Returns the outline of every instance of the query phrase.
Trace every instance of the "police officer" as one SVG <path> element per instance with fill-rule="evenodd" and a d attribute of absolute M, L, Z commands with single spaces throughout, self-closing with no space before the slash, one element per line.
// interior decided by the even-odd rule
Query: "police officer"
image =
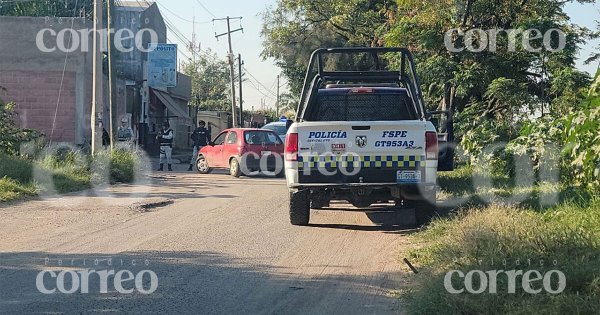
<path fill-rule="evenodd" d="M 158 171 L 163 171 L 163 167 L 166 159 L 168 167 L 168 171 L 172 171 L 172 163 L 171 159 L 172 153 L 172 147 L 174 135 L 173 131 L 170 127 L 169 122 L 164 122 L 162 128 L 160 132 L 157 136 L 157 140 L 159 141 L 160 147 L 160 165 Z"/>
<path fill-rule="evenodd" d="M 128 126 L 128 119 L 124 117 L 121 121 L 121 126 L 118 127 L 117 134 L 117 136 L 118 142 L 127 147 L 129 147 L 132 141 L 133 137 L 133 132 L 132 128 Z"/>
<path fill-rule="evenodd" d="M 195 129 L 191 136 L 192 141 L 193 139 L 194 145 L 192 155 L 192 157 L 188 171 L 193 171 L 193 166 L 196 161 L 199 152 L 202 148 L 210 143 L 210 131 L 205 128 L 206 124 L 203 120 L 199 122 L 199 127 Z"/>

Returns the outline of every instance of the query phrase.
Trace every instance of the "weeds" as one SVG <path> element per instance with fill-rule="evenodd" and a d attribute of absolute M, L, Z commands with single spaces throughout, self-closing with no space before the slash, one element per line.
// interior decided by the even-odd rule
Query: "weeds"
<path fill-rule="evenodd" d="M 525 201 L 511 205 L 492 204 L 483 206 L 480 202 L 475 208 L 472 203 L 455 210 L 449 217 L 437 219 L 425 230 L 411 237 L 419 247 L 404 254 L 422 271 L 416 275 L 408 293 L 403 295 L 410 314 L 586 314 L 597 313 L 600 308 L 600 198 L 579 189 L 544 183 L 528 187 L 517 187 L 509 183 L 477 191 L 478 195 L 487 194 L 531 194 Z M 543 274 L 554 269 L 565 273 L 567 284 L 565 291 L 555 295 L 544 292 L 532 294 L 517 290 L 514 294 L 508 292 L 508 277 L 497 277 L 498 292 L 477 294 L 466 293 L 450 294 L 444 286 L 444 277 L 448 271 L 459 270 L 465 273 L 474 270 L 537 270 Z M 472 168 L 464 168 L 440 177 L 440 183 L 447 196 L 470 196 L 472 200 L 477 198 L 471 182 Z M 558 193 L 558 205 L 542 207 L 540 203 L 547 195 Z M 452 278 L 454 287 L 464 286 L 463 278 Z M 475 288 L 481 283 L 476 280 Z"/>
<path fill-rule="evenodd" d="M 97 184 L 131 183 L 141 174 L 147 169 L 138 153 L 120 150 L 102 152 L 93 158 L 79 151 L 68 148 L 59 148 L 52 151 L 47 151 L 40 157 L 34 160 L 23 157 L 15 157 L 0 155 L 0 176 L 3 180 L 0 190 L 0 201 L 17 200 L 40 193 L 49 194 L 61 194 L 88 189 Z"/>

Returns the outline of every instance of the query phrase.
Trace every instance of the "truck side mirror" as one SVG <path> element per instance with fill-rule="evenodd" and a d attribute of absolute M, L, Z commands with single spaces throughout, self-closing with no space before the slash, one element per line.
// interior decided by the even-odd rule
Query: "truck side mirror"
<path fill-rule="evenodd" d="M 289 130 L 291 126 L 294 122 L 293 120 L 288 119 L 286 122 L 286 130 Z"/>

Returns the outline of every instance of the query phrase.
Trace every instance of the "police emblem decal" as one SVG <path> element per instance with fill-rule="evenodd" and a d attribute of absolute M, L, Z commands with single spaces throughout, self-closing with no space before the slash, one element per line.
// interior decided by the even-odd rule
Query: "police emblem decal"
<path fill-rule="evenodd" d="M 367 137 L 365 136 L 357 136 L 356 139 L 356 145 L 361 148 L 365 147 L 367 144 Z"/>

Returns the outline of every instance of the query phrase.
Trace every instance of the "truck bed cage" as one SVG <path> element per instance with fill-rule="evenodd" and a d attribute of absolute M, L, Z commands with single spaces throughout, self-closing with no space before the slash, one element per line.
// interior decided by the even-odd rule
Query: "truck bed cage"
<path fill-rule="evenodd" d="M 300 102 L 297 110 L 296 121 L 302 121 L 307 106 L 320 88 L 325 84 L 330 83 L 336 84 L 351 83 L 356 84 L 365 83 L 371 86 L 378 83 L 383 85 L 396 84 L 407 89 L 414 103 L 416 113 L 420 116 L 421 119 L 426 119 L 425 106 L 419 80 L 417 74 L 413 56 L 409 50 L 405 48 L 390 48 L 382 47 L 378 48 L 358 47 L 345 47 L 343 48 L 323 48 L 315 50 L 312 54 L 305 78 Z M 326 56 L 335 54 L 352 55 L 368 55 L 372 57 L 375 69 L 371 70 L 339 71 L 326 69 Z M 384 68 L 380 58 L 380 54 L 386 54 L 389 53 L 400 53 L 400 69 L 396 71 L 392 71 Z"/>

